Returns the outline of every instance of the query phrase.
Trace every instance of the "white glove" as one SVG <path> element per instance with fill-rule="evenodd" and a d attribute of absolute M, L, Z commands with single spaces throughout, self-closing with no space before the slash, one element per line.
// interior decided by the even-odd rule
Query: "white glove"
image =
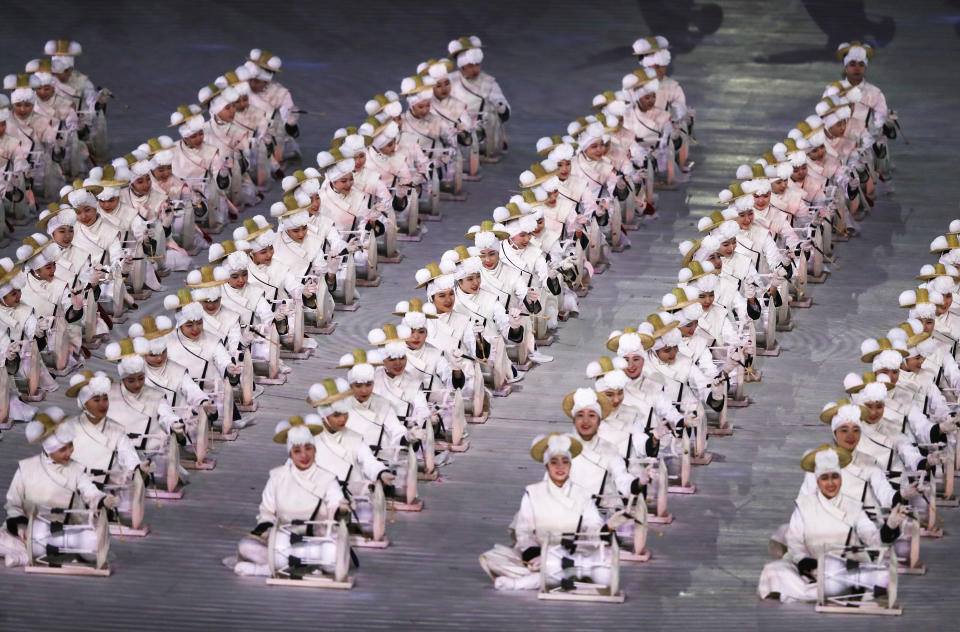
<path fill-rule="evenodd" d="M 642 487 L 647 485 L 651 481 L 651 476 L 648 470 L 645 468 L 639 472 L 636 478 L 638 485 Z"/>
<path fill-rule="evenodd" d="M 944 458 L 941 452 L 932 452 L 927 455 L 926 460 L 928 467 L 932 467 L 940 465 L 944 462 Z"/>
<path fill-rule="evenodd" d="M 116 509 L 119 504 L 119 498 L 115 495 L 111 494 L 104 497 L 103 502 L 103 506 L 108 509 Z"/>
<path fill-rule="evenodd" d="M 21 345 L 20 341 L 11 341 L 8 346 L 5 353 L 5 360 L 12 360 L 19 356 L 21 349 Z"/>
<path fill-rule="evenodd" d="M 736 360 L 733 356 L 733 352 L 729 352 L 727 356 L 722 365 L 721 369 L 723 373 L 728 375 L 732 373 L 736 370 Z"/>
<path fill-rule="evenodd" d="M 484 330 L 484 326 L 477 322 L 474 322 L 472 328 L 474 334 L 481 334 Z"/>
<path fill-rule="evenodd" d="M 139 468 L 143 473 L 148 474 L 156 472 L 156 466 L 153 462 L 148 460 L 149 461 L 141 461 Z"/>
<path fill-rule="evenodd" d="M 659 423 L 653 430 L 653 435 L 656 440 L 660 441 L 668 435 L 670 435 L 672 431 L 669 425 L 665 423 Z"/>
<path fill-rule="evenodd" d="M 36 332 L 41 333 L 46 331 L 50 328 L 51 324 L 50 319 L 45 316 L 40 316 L 36 318 Z"/>
<path fill-rule="evenodd" d="M 577 224 L 582 227 L 587 225 L 591 219 L 586 215 L 578 215 L 574 221 Z"/>
<path fill-rule="evenodd" d="M 226 372 L 227 374 L 236 376 L 242 374 L 242 368 L 240 365 L 232 364 L 226 367 Z"/>
<path fill-rule="evenodd" d="M 335 274 L 338 272 L 340 261 L 340 257 L 336 255 L 328 255 L 326 258 L 326 270 L 328 274 Z"/>
<path fill-rule="evenodd" d="M 531 302 L 535 302 L 539 300 L 539 295 L 538 291 L 534 288 L 528 288 L 526 292 L 525 300 Z"/>
<path fill-rule="evenodd" d="M 247 347 L 251 345 L 254 340 L 254 335 L 250 328 L 243 326 L 245 327 L 241 327 L 241 331 L 240 342 L 242 346 Z"/>
<path fill-rule="evenodd" d="M 901 526 L 907 517 L 906 509 L 903 505 L 899 504 L 891 510 L 891 511 L 886 521 L 886 525 L 891 529 L 896 529 Z"/>
<path fill-rule="evenodd" d="M 378 476 L 384 485 L 393 485 L 396 480 L 396 475 L 390 472 L 386 471 Z"/>
<path fill-rule="evenodd" d="M 522 326 L 522 317 L 520 309 L 517 307 L 511 307 L 509 313 L 509 324 L 512 329 L 518 328 Z"/>
<path fill-rule="evenodd" d="M 97 98 L 97 102 L 101 104 L 106 104 L 113 95 L 113 93 L 109 89 L 103 88 L 98 92 Z"/>
<path fill-rule="evenodd" d="M 917 497 L 920 495 L 920 491 L 916 483 L 912 483 L 906 486 L 900 488 L 900 494 L 901 498 L 905 500 L 909 500 Z"/>
<path fill-rule="evenodd" d="M 747 282 L 744 287 L 744 296 L 748 301 L 756 297 L 756 293 L 757 287 L 752 283 Z"/>
<path fill-rule="evenodd" d="M 724 381 L 718 381 L 711 386 L 711 398 L 715 401 L 719 401 L 723 398 L 725 390 L 726 385 Z"/>
<path fill-rule="evenodd" d="M 958 426 L 956 420 L 952 418 L 946 420 L 939 423 L 939 429 L 941 433 L 947 434 L 952 433 L 956 431 Z"/>
<path fill-rule="evenodd" d="M 303 295 L 309 298 L 315 295 L 318 291 L 318 285 L 316 281 L 310 278 L 303 286 Z"/>
<path fill-rule="evenodd" d="M 290 316 L 293 312 L 292 306 L 285 301 L 277 304 L 277 313 L 281 315 L 285 318 Z"/>
<path fill-rule="evenodd" d="M 347 513 L 351 511 L 352 507 L 351 503 L 349 499 L 344 498 L 339 502 L 337 511 L 340 513 Z"/>
<path fill-rule="evenodd" d="M 462 370 L 462 352 L 458 349 L 449 350 L 448 348 L 442 351 L 443 356 L 450 366 L 455 370 Z"/>
<path fill-rule="evenodd" d="M 362 244 L 358 236 L 353 236 L 347 243 L 347 248 L 350 253 L 353 253 L 362 248 Z"/>
<path fill-rule="evenodd" d="M 172 433 L 179 434 L 183 434 L 185 427 L 184 422 L 179 421 L 170 425 L 170 429 Z"/>

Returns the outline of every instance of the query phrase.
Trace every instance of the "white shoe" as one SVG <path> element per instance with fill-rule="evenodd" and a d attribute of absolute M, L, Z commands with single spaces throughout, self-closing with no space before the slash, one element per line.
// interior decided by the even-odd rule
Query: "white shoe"
<path fill-rule="evenodd" d="M 507 378 L 506 381 L 508 384 L 512 384 L 520 382 L 524 379 L 524 375 L 522 372 L 514 370 L 512 376 Z"/>
<path fill-rule="evenodd" d="M 538 364 L 548 363 L 554 360 L 553 356 L 546 355 L 538 351 L 534 351 L 528 354 L 528 359 Z"/>

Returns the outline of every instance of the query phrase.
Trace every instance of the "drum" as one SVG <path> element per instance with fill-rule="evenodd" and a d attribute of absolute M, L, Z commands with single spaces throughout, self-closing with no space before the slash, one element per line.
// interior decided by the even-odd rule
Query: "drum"
<path fill-rule="evenodd" d="M 475 131 L 471 132 L 471 144 L 468 149 L 468 153 L 469 157 L 468 162 L 468 174 L 471 176 L 477 176 L 480 168 L 480 144 Z"/>
<path fill-rule="evenodd" d="M 897 575 L 897 557 L 895 551 L 890 547 L 867 549 L 863 547 L 847 547 L 839 546 L 818 554 L 817 593 L 817 611 L 828 611 L 833 606 L 847 609 L 851 607 L 896 609 L 898 588 Z M 862 588 L 872 589 L 878 596 L 877 602 L 863 601 L 862 596 Z M 877 588 L 886 590 L 886 598 L 881 600 L 879 596 L 884 593 Z"/>
<path fill-rule="evenodd" d="M 115 494 L 119 500 L 117 510 L 121 524 L 134 529 L 140 529 L 143 524 L 145 509 L 145 487 L 143 479 L 139 471 L 133 471 L 120 474 L 112 474 L 111 479 L 121 476 L 127 479 L 118 483 L 110 482 L 103 487 L 105 492 Z"/>
<path fill-rule="evenodd" d="M 110 541 L 106 513 L 102 511 L 96 512 L 89 510 L 55 510 L 47 508 L 36 508 L 29 517 L 25 541 L 30 566 L 65 565 L 78 558 L 97 569 L 102 569 L 106 567 Z M 72 559 L 65 560 L 64 556 Z"/>
<path fill-rule="evenodd" d="M 457 446 L 462 444 L 465 432 L 466 423 L 464 401 L 461 388 L 455 390 L 451 420 L 452 424 L 450 440 L 452 445 Z"/>
<path fill-rule="evenodd" d="M 130 285 L 132 289 L 132 293 L 139 295 L 143 293 L 146 284 L 147 264 L 147 260 L 143 252 L 142 243 L 137 242 L 134 247 L 133 252 L 134 260 L 131 265 L 131 271 L 129 277 Z"/>
<path fill-rule="evenodd" d="M 491 104 L 487 103 L 488 109 L 482 112 L 482 120 L 485 134 L 484 145 L 485 153 L 487 157 L 492 159 L 497 158 L 502 154 L 503 144 L 503 128 L 499 116 Z"/>
<path fill-rule="evenodd" d="M 68 334 L 66 321 L 62 313 L 64 310 L 58 307 L 51 334 L 52 338 L 53 366 L 54 370 L 60 375 L 66 370 L 70 353 L 70 339 Z"/>
<path fill-rule="evenodd" d="M 559 587 L 563 579 L 573 579 L 574 589 L 587 588 L 593 591 L 608 589 L 611 596 L 619 592 L 619 548 L 616 538 L 612 538 L 610 544 L 600 540 L 598 535 L 584 534 L 569 535 L 565 534 L 562 538 L 573 541 L 575 546 L 572 552 L 566 547 L 562 545 L 560 536 L 551 534 L 547 539 L 543 548 L 541 571 L 541 593 L 546 589 Z"/>
<path fill-rule="evenodd" d="M 436 216 L 440 215 L 440 191 L 439 168 L 435 159 L 434 161 L 434 165 L 431 171 L 431 179 L 429 195 L 429 204 L 427 210 L 430 215 Z"/>
<path fill-rule="evenodd" d="M 334 298 L 343 305 L 350 306 L 354 304 L 356 297 L 355 293 L 356 283 L 356 271 L 354 257 L 351 255 L 347 255 L 344 262 L 340 267 L 337 274 L 337 286 L 334 292 Z"/>
<path fill-rule="evenodd" d="M 321 574 L 334 575 L 338 582 L 346 578 L 346 572 L 349 567 L 349 554 L 345 522 L 336 523 L 332 521 L 303 521 L 296 524 L 291 523 L 271 528 L 268 537 L 268 565 L 271 577 L 306 579 L 311 575 Z M 312 527 L 315 535 L 307 535 L 308 527 Z"/>
<path fill-rule="evenodd" d="M 412 238 L 419 236 L 419 203 L 419 196 L 416 190 L 411 190 L 408 196 L 408 204 L 406 209 L 401 214 L 401 218 L 398 224 L 398 230 Z"/>
<path fill-rule="evenodd" d="M 386 259 L 392 259 L 397 257 L 397 235 L 398 229 L 395 212 L 391 210 L 386 213 L 385 230 L 384 234 L 377 240 L 378 253 Z"/>
<path fill-rule="evenodd" d="M 7 372 L 4 370 L 0 372 L 0 428 L 5 428 L 12 424 L 14 421 L 9 419 L 10 405 L 10 397 L 9 378 Z"/>
<path fill-rule="evenodd" d="M 179 445 L 174 434 L 158 434 L 145 436 L 148 441 L 148 447 L 142 451 L 143 456 L 155 466 L 154 476 L 157 487 L 170 492 L 176 491 L 180 481 L 179 469 L 180 459 Z"/>
<path fill-rule="evenodd" d="M 421 448 L 423 453 L 424 471 L 427 475 L 435 472 L 435 455 L 436 445 L 433 424 L 428 421 L 424 425 L 425 437 L 421 444 Z"/>

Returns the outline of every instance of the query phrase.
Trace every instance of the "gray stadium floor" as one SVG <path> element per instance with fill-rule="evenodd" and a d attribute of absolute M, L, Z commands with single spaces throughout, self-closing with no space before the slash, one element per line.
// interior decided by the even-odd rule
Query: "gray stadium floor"
<path fill-rule="evenodd" d="M 502 163 L 485 167 L 482 182 L 468 183 L 469 201 L 450 205 L 422 243 L 404 245 L 405 261 L 386 268 L 383 286 L 362 292 L 362 310 L 341 318 L 336 334 L 320 339 L 320 355 L 297 366 L 292 381 L 263 395 L 258 424 L 244 431 L 238 442 L 216 446 L 217 469 L 194 475 L 184 500 L 147 509 L 153 533 L 143 541 L 113 539 L 114 576 L 108 579 L 28 577 L 20 572 L 0 571 L 0 629 L 264 629 L 269 627 L 539 629 L 558 624 L 580 630 L 708 624 L 712 629 L 834 628 L 882 630 L 950 622 L 960 613 L 952 586 L 960 561 L 956 509 L 942 511 L 948 537 L 921 546 L 930 573 L 902 579 L 902 618 L 847 618 L 813 614 L 811 607 L 759 602 L 754 593 L 770 533 L 788 517 L 800 477 L 797 461 L 803 451 L 829 439 L 816 414 L 824 402 L 839 395 L 844 373 L 862 369 L 856 354 L 861 338 L 881 333 L 904 318 L 895 301 L 923 263 L 933 262 L 925 247 L 952 220 L 956 194 L 951 161 L 959 136 L 950 118 L 959 100 L 950 70 L 957 60 L 956 3 L 870 2 L 871 16 L 892 15 L 897 34 L 871 65 L 868 78 L 882 87 L 901 116 L 910 143 L 894 142 L 896 194 L 879 201 L 860 238 L 839 246 L 838 267 L 825 286 L 813 286 L 814 308 L 796 312 L 796 328 L 782 337 L 783 355 L 763 361 L 764 382 L 748 388 L 755 405 L 732 413 L 736 435 L 710 441 L 715 463 L 695 471 L 698 494 L 669 500 L 677 520 L 652 539 L 653 561 L 624 569 L 625 605 L 542 603 L 531 594 L 498 594 L 477 565 L 477 555 L 496 542 L 507 542 L 506 529 L 525 486 L 542 475 L 526 453 L 533 435 L 570 427 L 558 404 L 563 394 L 582 384 L 584 364 L 602 353 L 607 331 L 633 324 L 650 312 L 674 280 L 679 260 L 675 244 L 690 236 L 738 165 L 763 153 L 811 109 L 824 85 L 838 76 L 840 66 L 825 53 L 824 41 L 885 36 L 850 9 L 819 1 L 778 3 L 723 1 L 720 30 L 702 35 L 685 21 L 709 21 L 702 2 L 691 15 L 687 2 L 618 3 L 595 6 L 567 3 L 474 3 L 468 6 L 367 2 L 360 8 L 304 3 L 165 3 L 157 6 L 99 3 L 23 6 L 0 22 L 2 72 L 17 70 L 51 37 L 69 36 L 85 46 L 78 66 L 130 107 L 113 104 L 109 113 L 114 152 L 118 156 L 148 137 L 167 132 L 165 120 L 177 104 L 193 101 L 198 88 L 239 63 L 251 46 L 269 48 L 285 60 L 281 79 L 301 107 L 323 115 L 302 118 L 302 146 L 309 163 L 337 127 L 362 121 L 362 103 L 373 94 L 396 86 L 422 60 L 443 54 L 448 38 L 475 32 L 486 44 L 486 68 L 498 77 L 513 106 L 510 155 Z M 583 305 L 581 318 L 565 324 L 550 352 L 557 360 L 531 372 L 520 392 L 495 402 L 492 420 L 471 430 L 471 448 L 421 491 L 427 506 L 422 514 L 396 515 L 387 551 L 362 551 L 356 587 L 351 592 L 286 590 L 235 577 L 218 562 L 234 550 L 238 530 L 251 528 L 267 471 L 285 457 L 270 438 L 275 421 L 306 409 L 303 399 L 309 383 L 332 374 L 336 357 L 365 341 L 366 330 L 389 321 L 394 302 L 414 296 L 414 269 L 463 241 L 461 235 L 517 189 L 516 175 L 533 160 L 536 137 L 562 131 L 569 120 L 588 111 L 593 94 L 619 86 L 621 76 L 635 68 L 628 46 L 635 37 L 653 32 L 668 35 L 675 47 L 673 70 L 697 110 L 697 166 L 690 186 L 661 196 L 661 221 L 632 234 L 633 248 L 619 255 Z M 0 484 L 5 487 L 18 459 L 31 455 L 20 426 L 0 443 Z M 157 295 L 144 305 L 144 314 L 161 309 Z M 164 280 L 172 290 L 183 276 Z"/>

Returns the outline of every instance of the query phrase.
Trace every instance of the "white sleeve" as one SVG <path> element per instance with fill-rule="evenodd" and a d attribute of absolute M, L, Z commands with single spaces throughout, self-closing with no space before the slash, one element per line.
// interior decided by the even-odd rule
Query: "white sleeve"
<path fill-rule="evenodd" d="M 881 506 L 888 508 L 892 507 L 893 500 L 896 492 L 892 487 L 883 470 L 879 467 L 872 467 L 870 470 L 869 482 L 874 494 Z"/>
<path fill-rule="evenodd" d="M 804 536 L 805 528 L 802 516 L 799 509 L 795 507 L 789 523 L 786 535 L 787 555 L 794 564 L 805 558 L 814 556 L 806 549 Z"/>
<path fill-rule="evenodd" d="M 18 467 L 7 491 L 5 508 L 7 519 L 14 518 L 26 515 L 24 505 L 26 496 L 25 483 L 22 473 L 19 467 Z"/>
<path fill-rule="evenodd" d="M 865 545 L 871 547 L 881 546 L 882 544 L 879 530 L 875 523 L 870 519 L 866 512 L 861 509 L 857 518 L 855 526 L 856 533 L 860 541 Z"/>
<path fill-rule="evenodd" d="M 130 438 L 124 433 L 119 438 L 117 445 L 116 451 L 118 463 L 123 470 L 130 471 L 136 469 L 141 463 L 139 456 Z"/>
<path fill-rule="evenodd" d="M 100 500 L 107 495 L 99 489 L 85 472 L 79 474 L 77 481 L 77 490 L 83 498 L 84 502 L 88 508 L 95 508 L 99 504 Z"/>
<path fill-rule="evenodd" d="M 529 497 L 529 493 L 525 491 L 521 501 L 520 509 L 515 516 L 512 523 L 516 541 L 516 547 L 521 553 L 531 547 L 539 547 L 541 544 L 537 538 L 535 533 L 536 523 L 532 504 Z"/>
<path fill-rule="evenodd" d="M 344 498 L 340 483 L 334 478 L 327 487 L 324 494 L 321 510 L 316 517 L 317 520 L 329 520 L 333 519 L 340 503 Z"/>
<path fill-rule="evenodd" d="M 815 494 L 818 490 L 817 480 L 815 475 L 810 472 L 806 472 L 801 487 L 798 494 L 798 497 L 805 496 L 811 494 Z"/>
<path fill-rule="evenodd" d="M 491 77 L 490 86 L 490 91 L 487 99 L 494 104 L 502 104 L 509 108 L 509 104 L 501 88 L 496 80 Z"/>
<path fill-rule="evenodd" d="M 185 397 L 189 406 L 194 407 L 198 407 L 204 401 L 210 399 L 209 395 L 205 393 L 189 375 L 188 373 L 184 373 L 179 386 L 179 390 Z"/>
<path fill-rule="evenodd" d="M 273 475 L 268 480 L 263 490 L 256 520 L 258 524 L 267 522 L 276 525 L 277 519 L 277 502 L 275 484 Z"/>
<path fill-rule="evenodd" d="M 683 420 L 683 414 L 672 404 L 670 400 L 665 394 L 661 394 L 654 403 L 654 407 L 656 414 L 665 420 L 675 425 L 677 423 Z"/>
<path fill-rule="evenodd" d="M 367 480 L 371 482 L 375 481 L 380 473 L 387 469 L 385 464 L 378 460 L 373 454 L 369 447 L 364 442 L 358 443 L 357 457 L 363 477 Z"/>

